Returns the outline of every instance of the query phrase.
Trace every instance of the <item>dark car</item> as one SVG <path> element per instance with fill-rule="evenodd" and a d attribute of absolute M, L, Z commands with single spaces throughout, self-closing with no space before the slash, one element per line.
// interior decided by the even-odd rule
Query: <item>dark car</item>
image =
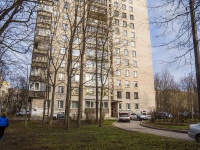
<path fill-rule="evenodd" d="M 137 119 L 138 121 L 147 120 L 149 118 L 145 115 L 141 114 L 137 114 Z"/>
<path fill-rule="evenodd" d="M 157 114 L 157 118 L 160 119 L 167 119 L 169 115 L 167 112 L 160 112 Z"/>
<path fill-rule="evenodd" d="M 65 112 L 58 112 L 60 113 L 55 113 L 53 116 L 53 120 L 62 119 L 66 118 L 65 117 Z"/>

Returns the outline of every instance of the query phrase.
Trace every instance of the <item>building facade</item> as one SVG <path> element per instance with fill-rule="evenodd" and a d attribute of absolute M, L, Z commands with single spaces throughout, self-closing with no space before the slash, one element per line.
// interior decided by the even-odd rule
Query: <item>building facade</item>
<path fill-rule="evenodd" d="M 52 106 L 55 112 L 64 112 L 66 103 L 66 98 L 67 92 L 71 92 L 71 113 L 76 117 L 79 104 L 79 92 L 80 74 L 83 73 L 83 83 L 82 116 L 85 117 L 87 113 L 95 114 L 96 98 L 96 85 L 98 85 L 98 99 L 100 100 L 101 90 L 102 88 L 102 104 L 105 117 L 118 117 L 119 112 L 124 111 L 139 113 L 143 113 L 147 112 L 155 106 L 155 100 L 153 74 L 152 57 L 147 7 L 146 0 L 115 0 L 73 1 L 56 0 L 52 1 L 40 1 L 38 8 L 34 49 L 32 57 L 32 62 L 30 80 L 30 103 L 32 116 L 42 116 L 44 104 L 47 115 Z M 67 90 L 67 78 L 70 72 L 71 79 L 71 90 Z M 69 53 L 72 49 L 72 54 Z M 52 104 L 52 98 L 54 101 Z M 46 104 L 44 102 L 46 99 Z"/>

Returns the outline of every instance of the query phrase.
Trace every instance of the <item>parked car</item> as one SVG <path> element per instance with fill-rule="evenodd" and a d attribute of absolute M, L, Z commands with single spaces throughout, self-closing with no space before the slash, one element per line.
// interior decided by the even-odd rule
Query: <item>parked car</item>
<path fill-rule="evenodd" d="M 19 111 L 21 112 L 17 112 L 16 115 L 17 116 L 25 116 L 26 115 L 26 111 Z M 30 111 L 27 111 L 27 115 L 30 115 Z"/>
<path fill-rule="evenodd" d="M 65 117 L 65 112 L 57 112 L 59 113 L 54 113 L 53 116 L 53 120 L 62 119 L 66 118 Z"/>
<path fill-rule="evenodd" d="M 145 115 L 141 114 L 137 114 L 137 119 L 138 121 L 147 120 L 149 118 Z"/>
<path fill-rule="evenodd" d="M 156 117 L 159 119 L 167 119 L 169 115 L 167 112 L 159 112 Z"/>
<path fill-rule="evenodd" d="M 130 114 L 125 112 L 123 113 L 119 113 L 119 122 L 122 122 L 120 121 L 125 122 L 130 122 Z"/>
<path fill-rule="evenodd" d="M 130 116 L 130 120 L 137 120 L 137 115 L 135 113 L 131 113 Z"/>
<path fill-rule="evenodd" d="M 189 130 L 188 133 L 189 137 L 194 139 L 198 142 L 200 142 L 200 123 L 196 124 L 192 124 L 189 126 Z"/>

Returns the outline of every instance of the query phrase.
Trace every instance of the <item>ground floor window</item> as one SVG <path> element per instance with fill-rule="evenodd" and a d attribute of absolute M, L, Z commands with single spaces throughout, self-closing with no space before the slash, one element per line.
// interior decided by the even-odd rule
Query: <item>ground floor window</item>
<path fill-rule="evenodd" d="M 85 108 L 95 108 L 95 104 L 94 100 L 86 100 L 85 103 Z"/>

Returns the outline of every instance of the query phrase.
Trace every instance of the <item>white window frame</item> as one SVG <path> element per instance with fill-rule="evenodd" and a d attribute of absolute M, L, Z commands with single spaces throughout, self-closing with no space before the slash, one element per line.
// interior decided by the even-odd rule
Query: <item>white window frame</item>
<path fill-rule="evenodd" d="M 130 81 L 126 80 L 125 83 L 125 87 L 130 87 Z"/>
<path fill-rule="evenodd" d="M 78 101 L 72 101 L 71 103 L 71 107 L 69 108 L 74 109 L 78 109 Z"/>
<path fill-rule="evenodd" d="M 58 86 L 58 93 L 62 94 L 65 93 L 65 86 Z"/>
<path fill-rule="evenodd" d="M 61 72 L 59 72 L 58 75 L 58 80 L 64 80 L 65 78 L 65 73 Z"/>
<path fill-rule="evenodd" d="M 122 110 L 122 103 L 119 103 L 118 105 L 118 109 L 121 110 Z"/>
<path fill-rule="evenodd" d="M 130 70 L 125 70 L 125 76 L 130 76 L 129 71 Z"/>
<path fill-rule="evenodd" d="M 58 100 L 57 103 L 58 101 L 57 105 L 58 103 L 57 107 L 60 109 L 64 108 L 64 101 L 62 100 Z"/>
<path fill-rule="evenodd" d="M 135 32 L 131 32 L 131 38 L 135 38 Z"/>
<path fill-rule="evenodd" d="M 124 49 L 124 55 L 128 55 L 129 53 L 128 49 Z"/>
<path fill-rule="evenodd" d="M 138 77 L 137 71 L 133 71 L 133 75 L 135 79 L 136 78 Z"/>
<path fill-rule="evenodd" d="M 60 48 L 60 54 L 65 54 L 66 50 L 66 48 Z"/>
<path fill-rule="evenodd" d="M 135 81 L 134 81 L 133 85 L 134 83 L 134 88 L 138 88 L 138 83 L 139 82 Z"/>
<path fill-rule="evenodd" d="M 130 103 L 126 103 L 126 110 L 131 110 L 131 104 Z"/>
<path fill-rule="evenodd" d="M 135 103 L 135 109 L 138 110 L 139 108 L 139 103 Z"/>
<path fill-rule="evenodd" d="M 61 62 L 60 67 L 65 67 L 66 63 L 66 61 L 64 60 L 60 60 L 60 64 Z"/>
<path fill-rule="evenodd" d="M 117 65 L 121 64 L 121 59 L 120 58 L 116 58 L 116 64 L 119 64 Z"/>
<path fill-rule="evenodd" d="M 85 108 L 95 108 L 95 100 L 85 100 Z M 89 102 L 89 107 L 87 106 L 87 102 Z"/>
<path fill-rule="evenodd" d="M 135 47 L 135 41 L 131 41 L 131 46 L 134 47 Z"/>
<path fill-rule="evenodd" d="M 129 6 L 129 11 L 132 12 L 133 12 L 133 7 Z"/>
<path fill-rule="evenodd" d="M 136 51 L 132 51 L 132 56 L 135 57 L 136 57 Z"/>
<path fill-rule="evenodd" d="M 117 86 L 121 86 L 121 80 L 116 80 L 116 84 Z"/>
<path fill-rule="evenodd" d="M 137 67 L 137 61 L 133 60 L 132 62 L 134 67 Z"/>
<path fill-rule="evenodd" d="M 116 75 L 120 76 L 121 74 L 121 69 L 117 68 L 116 71 Z"/>
<path fill-rule="evenodd" d="M 126 36 L 128 35 L 127 30 L 123 30 L 123 35 Z"/>

